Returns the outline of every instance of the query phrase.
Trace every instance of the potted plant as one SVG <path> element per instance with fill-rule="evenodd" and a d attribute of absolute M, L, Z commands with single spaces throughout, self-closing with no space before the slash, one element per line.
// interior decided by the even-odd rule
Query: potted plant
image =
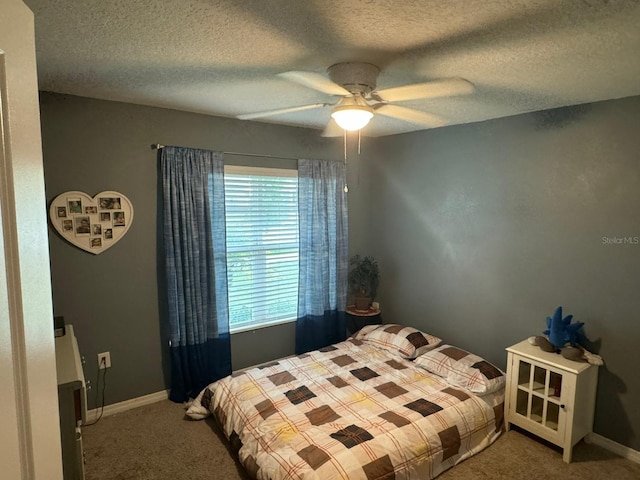
<path fill-rule="evenodd" d="M 354 301 L 356 310 L 368 310 L 373 300 L 375 299 L 379 282 L 379 270 L 378 265 L 374 258 L 370 256 L 361 257 L 360 255 L 354 255 L 349 262 L 350 267 L 348 277 L 349 290 L 354 296 Z"/>

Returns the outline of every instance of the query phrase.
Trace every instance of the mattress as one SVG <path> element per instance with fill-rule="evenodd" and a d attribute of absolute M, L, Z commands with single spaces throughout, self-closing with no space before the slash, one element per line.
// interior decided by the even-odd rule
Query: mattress
<path fill-rule="evenodd" d="M 502 430 L 504 390 L 481 396 L 447 383 L 446 379 L 425 370 L 395 354 L 355 339 L 349 340 L 309 353 L 287 358 L 237 373 L 213 383 L 203 390 L 186 413 L 196 419 L 212 412 L 237 452 L 240 461 L 252 478 L 268 480 L 301 479 L 367 479 L 430 479 L 484 449 L 497 439 Z"/>

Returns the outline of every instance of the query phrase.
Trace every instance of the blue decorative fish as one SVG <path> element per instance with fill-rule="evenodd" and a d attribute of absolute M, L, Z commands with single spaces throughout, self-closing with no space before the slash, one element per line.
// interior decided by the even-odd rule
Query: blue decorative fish
<path fill-rule="evenodd" d="M 547 336 L 551 344 L 558 349 L 560 349 L 568 345 L 575 346 L 580 340 L 584 338 L 584 334 L 580 331 L 585 322 L 580 322 L 570 323 L 574 315 L 568 315 L 562 318 L 562 306 L 559 306 L 552 317 L 547 317 L 547 329 L 542 333 Z"/>

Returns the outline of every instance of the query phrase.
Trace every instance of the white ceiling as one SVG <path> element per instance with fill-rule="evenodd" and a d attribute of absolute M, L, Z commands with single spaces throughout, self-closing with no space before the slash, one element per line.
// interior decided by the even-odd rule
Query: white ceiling
<path fill-rule="evenodd" d="M 231 117 L 240 114 L 321 102 L 333 102 L 338 99 L 275 76 L 279 73 L 298 69 L 325 74 L 328 66 L 343 61 L 371 62 L 382 69 L 377 86 L 381 88 L 452 77 L 462 77 L 475 84 L 475 93 L 466 96 L 401 102 L 405 106 L 446 117 L 449 124 L 466 123 L 532 111 L 640 94 L 640 0 L 99 0 L 24 0 L 35 13 L 39 86 L 41 90 Z M 271 117 L 263 121 L 322 129 L 329 120 L 330 107 Z M 413 124 L 376 115 L 362 134 L 385 135 L 423 129 Z"/>

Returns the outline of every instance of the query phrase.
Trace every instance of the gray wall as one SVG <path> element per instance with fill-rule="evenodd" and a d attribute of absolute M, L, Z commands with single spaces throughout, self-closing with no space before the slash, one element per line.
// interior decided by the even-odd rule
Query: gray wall
<path fill-rule="evenodd" d="M 96 256 L 68 244 L 53 229 L 49 228 L 54 311 L 56 315 L 64 315 L 66 322 L 74 325 L 81 352 L 86 358 L 85 377 L 95 385 L 97 375 L 97 352 L 111 351 L 112 368 L 108 370 L 106 403 L 110 404 L 164 390 L 168 385 L 167 335 L 163 320 L 164 305 L 158 293 L 157 230 L 158 183 L 156 152 L 150 149 L 150 144 L 158 143 L 226 151 L 336 160 L 343 161 L 342 139 L 323 139 L 317 130 L 278 126 L 57 94 L 41 93 L 41 110 L 46 189 L 48 203 L 63 191 L 80 190 L 92 195 L 105 190 L 114 190 L 125 194 L 133 203 L 135 214 L 132 227 L 118 244 Z M 294 324 L 232 335 L 232 360 L 234 370 L 294 353 Z M 350 226 L 350 245 L 357 250 L 363 240 L 359 235 L 367 221 L 366 206 L 358 197 L 357 157 L 351 153 L 350 210 L 354 214 Z M 234 163 L 287 165 L 291 162 L 232 156 L 228 160 Z M 95 407 L 95 388 L 89 395 L 89 407 Z"/>
<path fill-rule="evenodd" d="M 482 355 L 504 368 L 506 356 L 503 348 L 544 330 L 546 318 L 559 304 L 586 324 L 586 332 L 607 364 L 600 372 L 595 431 L 640 451 L 640 378 L 634 370 L 640 359 L 637 293 L 640 245 L 603 245 L 602 237 L 640 237 L 640 171 L 637 154 L 640 149 L 640 98 L 632 98 L 403 135 L 364 140 L 361 160 L 350 150 L 349 171 L 350 252 L 376 255 L 382 274 L 379 296 L 385 320 L 414 325 Z M 157 176 L 155 155 L 148 145 L 155 142 L 220 150 L 341 160 L 342 140 L 321 138 L 317 131 L 234 120 L 83 98 L 44 93 L 41 97 L 46 188 L 48 201 L 63 191 L 77 189 L 92 194 L 104 190 L 120 190 L 132 200 L 136 211 L 134 225 L 119 244 L 95 257 L 66 243 L 50 230 L 54 311 L 75 325 L 81 350 L 86 357 L 85 375 L 95 383 L 97 352 L 111 351 L 113 366 L 108 372 L 107 405 L 161 390 L 167 385 L 166 330 L 162 325 L 157 282 Z M 232 336 L 233 367 L 237 369 L 293 353 L 294 327 L 290 324 Z"/>
<path fill-rule="evenodd" d="M 628 98 L 386 138 L 370 169 L 372 218 L 369 248 L 381 263 L 380 299 L 386 321 L 408 323 L 482 355 L 504 368 L 506 361 L 505 347 L 545 330 L 547 318 L 559 304 L 585 324 L 585 332 L 607 364 L 600 369 L 595 424 L 595 432 L 640 451 L 640 376 L 637 371 L 640 360 L 640 298 L 640 244 L 603 244 L 603 237 L 640 237 L 640 97 Z"/>

